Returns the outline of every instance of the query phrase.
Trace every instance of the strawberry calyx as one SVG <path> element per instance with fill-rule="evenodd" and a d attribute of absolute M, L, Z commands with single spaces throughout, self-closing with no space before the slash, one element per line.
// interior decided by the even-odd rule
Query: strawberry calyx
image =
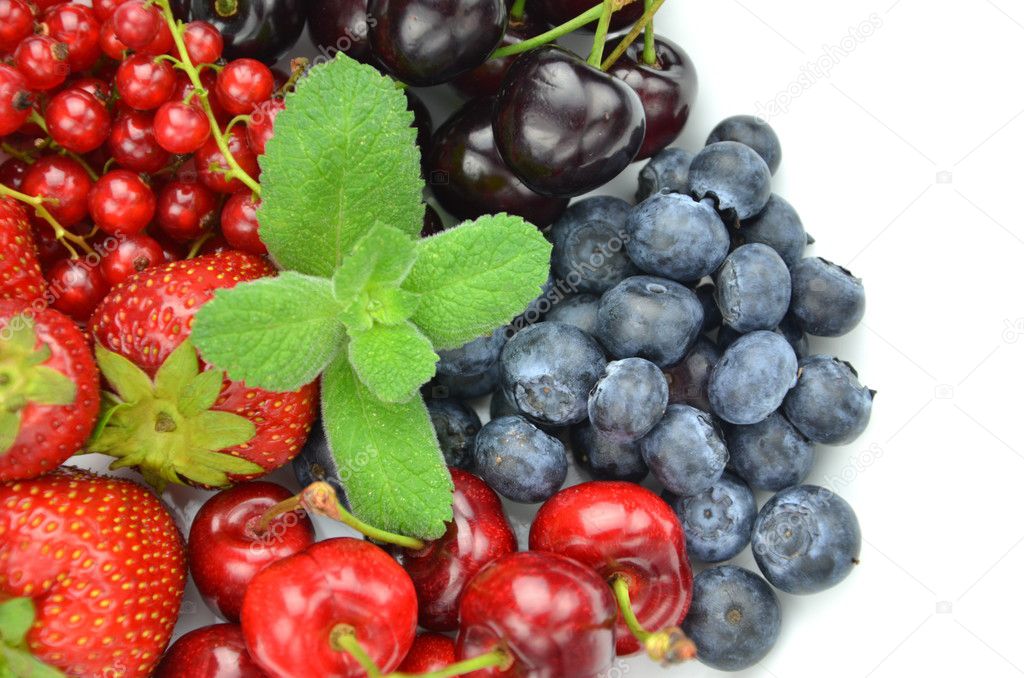
<path fill-rule="evenodd" d="M 37 337 L 32 320 L 25 313 L 12 318 L 0 332 L 0 454 L 6 453 L 13 445 L 21 428 L 23 410 L 30 404 L 63 406 L 72 404 L 75 400 L 77 388 L 71 378 L 57 370 L 43 365 L 52 357 L 52 351 L 45 343 L 37 346 Z"/>
<path fill-rule="evenodd" d="M 207 487 L 224 487 L 232 484 L 228 475 L 258 475 L 265 471 L 258 464 L 222 451 L 246 443 L 257 434 L 253 422 L 237 414 L 212 409 L 220 395 L 225 373 L 212 369 L 201 371 L 196 350 L 187 339 L 170 354 L 152 379 L 130 360 L 97 344 L 96 349 L 97 362 L 104 377 L 114 391 L 103 393 L 103 408 L 97 428 L 87 449 L 118 458 L 111 465 L 111 469 L 129 467 L 137 469 L 148 483 L 161 492 L 168 482 L 183 484 L 187 481 Z"/>
<path fill-rule="evenodd" d="M 40 678 L 64 678 L 65 674 L 42 662 L 31 654 L 27 646 L 27 635 L 36 619 L 35 605 L 31 598 L 18 597 L 0 601 L 0 678 L 15 677 Z"/>

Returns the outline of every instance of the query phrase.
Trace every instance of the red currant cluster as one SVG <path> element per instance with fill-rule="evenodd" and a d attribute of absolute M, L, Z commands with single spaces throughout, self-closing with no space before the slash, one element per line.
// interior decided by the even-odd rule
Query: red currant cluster
<path fill-rule="evenodd" d="M 17 199 L 34 209 L 32 229 L 53 307 L 83 322 L 112 286 L 150 266 L 227 248 L 263 255 L 267 252 L 257 233 L 259 157 L 271 135 L 274 117 L 282 109 L 287 77 L 250 58 L 223 61 L 224 38 L 214 25 L 198 20 L 183 25 L 173 20 L 168 3 L 139 0 L 96 0 L 92 7 L 69 2 L 0 0 L 0 140 L 6 159 L 0 166 L 0 196 Z"/>

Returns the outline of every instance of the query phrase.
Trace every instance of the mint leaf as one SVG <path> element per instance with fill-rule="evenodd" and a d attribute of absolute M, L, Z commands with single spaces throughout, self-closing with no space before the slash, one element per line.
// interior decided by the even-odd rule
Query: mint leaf
<path fill-rule="evenodd" d="M 420 160 L 406 98 L 393 80 L 341 53 L 331 61 L 311 69 L 286 99 L 286 107 L 274 121 L 274 134 L 261 161 L 262 206 L 259 213 L 260 235 L 274 259 L 284 268 L 330 278 L 358 238 L 379 221 L 411 236 L 420 233 L 424 211 L 421 196 Z"/>
<path fill-rule="evenodd" d="M 264 278 L 217 291 L 216 295 L 199 310 L 195 318 L 191 338 L 206 361 L 225 371 L 231 379 L 271 391 L 293 391 L 313 380 L 338 350 L 343 334 L 339 316 L 340 312 L 330 280 L 283 271 L 278 277 Z"/>
<path fill-rule="evenodd" d="M 369 294 L 368 313 L 375 322 L 387 325 L 401 325 L 412 316 L 418 306 L 419 296 L 397 287 L 372 289 Z"/>
<path fill-rule="evenodd" d="M 439 448 L 427 409 L 420 396 L 400 404 L 380 402 L 357 378 L 347 359 L 339 357 L 328 366 L 322 378 L 322 410 L 325 431 L 353 512 L 364 521 L 382 529 L 424 539 L 436 539 L 442 535 L 452 517 L 452 483 Z"/>
<path fill-rule="evenodd" d="M 420 386 L 433 377 L 438 358 L 429 340 L 411 323 L 406 322 L 400 325 L 375 325 L 367 331 L 352 334 L 349 349 L 349 358 L 361 382 L 380 399 L 387 402 L 404 402 L 416 394 Z"/>
<path fill-rule="evenodd" d="M 518 217 L 503 214 L 484 217 L 419 241 L 417 260 L 402 287 L 420 295 L 417 308 L 411 319 L 432 341 L 436 349 L 456 348 L 508 322 L 524 309 L 539 293 L 547 278 L 551 246 L 536 228 Z"/>

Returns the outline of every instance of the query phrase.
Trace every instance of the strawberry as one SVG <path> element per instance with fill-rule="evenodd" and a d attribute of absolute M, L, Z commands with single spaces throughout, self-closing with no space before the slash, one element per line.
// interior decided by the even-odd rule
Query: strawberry
<path fill-rule="evenodd" d="M 46 286 L 41 270 L 29 220 L 23 208 L 15 201 L 5 198 L 0 198 L 0 299 L 14 299 L 33 300 L 42 297 Z"/>
<path fill-rule="evenodd" d="M 317 388 L 313 383 L 291 393 L 266 392 L 229 379 L 203 364 L 188 338 L 195 312 L 219 290 L 276 273 L 274 267 L 260 257 L 229 250 L 147 269 L 114 288 L 96 310 L 88 325 L 96 341 L 97 360 L 107 382 L 112 386 L 110 416 L 105 418 L 89 449 L 118 457 L 112 468 L 135 467 L 158 489 L 170 480 L 208 489 L 262 476 L 288 462 L 301 450 L 316 414 Z"/>
<path fill-rule="evenodd" d="M 85 337 L 71 319 L 52 309 L 37 309 L 23 301 L 3 300 L 0 304 L 0 481 L 32 478 L 51 470 L 81 449 L 89 436 L 97 419 L 100 403 L 98 372 Z"/>
<path fill-rule="evenodd" d="M 169 511 L 155 495 L 136 483 L 67 467 L 33 480 L 0 483 L 0 602 L 0 659 L 6 659 L 15 676 L 48 676 L 52 674 L 29 670 L 42 662 L 73 676 L 132 678 L 150 676 L 170 638 L 182 600 L 186 575 L 183 540 Z"/>

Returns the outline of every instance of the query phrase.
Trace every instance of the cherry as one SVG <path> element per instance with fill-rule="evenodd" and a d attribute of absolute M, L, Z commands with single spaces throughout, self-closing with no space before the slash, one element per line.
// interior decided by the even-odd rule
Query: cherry
<path fill-rule="evenodd" d="M 28 88 L 26 79 L 19 71 L 4 64 L 0 64 L 0 136 L 5 136 L 18 130 L 26 121 L 31 112 L 31 108 L 33 100 Z"/>
<path fill-rule="evenodd" d="M 494 560 L 517 550 L 516 538 L 509 525 L 498 496 L 484 481 L 467 472 L 452 467 L 451 472 L 454 488 L 453 518 L 443 536 L 418 550 L 404 550 L 400 561 L 416 587 L 419 604 L 419 624 L 433 631 L 450 631 L 458 628 L 458 610 L 462 594 L 468 583 L 481 569 Z"/>
<path fill-rule="evenodd" d="M 168 649 L 155 670 L 153 678 L 251 678 L 265 678 L 266 674 L 261 671 L 252 660 L 246 648 L 241 626 L 226 623 L 202 627 L 183 635 Z"/>
<path fill-rule="evenodd" d="M 111 59 L 116 61 L 120 61 L 126 58 L 128 49 L 117 37 L 113 27 L 112 21 L 108 20 L 101 25 L 99 42 L 102 52 Z"/>
<path fill-rule="evenodd" d="M 279 485 L 262 481 L 242 483 L 233 488 L 219 492 L 204 504 L 193 521 L 188 538 L 188 554 L 191 574 L 204 600 L 211 609 L 229 621 L 238 621 L 246 589 L 255 576 L 268 565 L 300 552 L 314 543 L 315 535 L 312 523 L 304 513 L 289 512 L 274 518 L 265 526 L 260 526 L 260 520 L 267 511 L 291 496 L 291 492 Z"/>
<path fill-rule="evenodd" d="M 365 62 L 371 57 L 368 37 L 369 23 L 367 12 L 367 0 L 312 0 L 309 7 L 309 26 L 312 40 L 324 54 L 331 55 L 340 52 L 356 60 Z"/>
<path fill-rule="evenodd" d="M 120 113 L 113 123 L 108 143 L 108 147 L 115 161 L 125 168 L 142 173 L 154 173 L 166 166 L 171 155 L 157 143 L 154 127 L 153 114 L 129 109 Z"/>
<path fill-rule="evenodd" d="M 150 188 L 136 172 L 120 169 L 111 171 L 99 178 L 90 191 L 89 196 L 89 212 L 94 223 L 104 232 L 112 235 L 119 234 L 133 235 L 143 230 L 152 219 L 156 211 L 156 198 Z"/>
<path fill-rule="evenodd" d="M 420 237 L 424 238 L 441 232 L 446 229 L 444 223 L 434 208 L 430 205 L 426 203 L 425 209 L 423 226 L 421 230 Z"/>
<path fill-rule="evenodd" d="M 86 170 L 72 159 L 57 155 L 49 155 L 39 159 L 30 167 L 24 178 L 22 192 L 47 199 L 45 207 L 60 224 L 66 227 L 81 221 L 88 212 L 88 195 L 92 182 Z"/>
<path fill-rule="evenodd" d="M 152 266 L 159 265 L 167 261 L 161 244 L 154 239 L 144 234 L 136 234 L 122 237 L 118 242 L 115 248 L 104 255 L 101 264 L 101 270 L 104 278 L 109 286 L 113 287 L 134 275 Z"/>
<path fill-rule="evenodd" d="M 512 55 L 498 59 L 489 59 L 473 70 L 456 78 L 451 84 L 462 93 L 469 97 L 493 96 L 497 94 L 507 71 L 518 55 Z M 527 13 L 518 19 L 511 19 L 499 45 L 501 47 L 517 44 L 527 39 L 539 35 L 547 30 L 547 26 L 532 13 Z"/>
<path fill-rule="evenodd" d="M 536 9 L 549 24 L 557 26 L 564 23 L 585 12 L 596 4 L 590 0 L 542 0 L 536 4 Z M 635 0 L 615 12 L 612 16 L 610 25 L 611 29 L 617 31 L 628 27 L 635 23 L 644 12 L 644 3 L 639 0 Z M 595 24 L 590 24 L 591 31 Z"/>
<path fill-rule="evenodd" d="M 510 655 L 511 666 L 489 668 L 472 674 L 476 676 L 529 676 L 533 678 L 589 678 L 609 670 L 615 657 L 615 633 L 616 605 L 608 586 L 594 571 L 564 556 L 539 552 L 521 552 L 506 556 L 485 568 L 470 582 L 463 596 L 460 611 L 461 626 L 457 640 L 457 655 L 460 660 L 473 658 L 502 649 Z"/>
<path fill-rule="evenodd" d="M 123 61 L 118 68 L 115 80 L 118 91 L 125 104 L 137 110 L 150 110 L 158 107 L 170 98 L 174 91 L 176 82 L 172 67 L 163 61 L 158 61 L 149 55 L 136 54 Z"/>
<path fill-rule="evenodd" d="M 306 0 L 170 0 L 175 16 L 184 21 L 202 20 L 208 22 L 221 32 L 225 42 L 224 55 L 227 59 L 254 58 L 270 65 L 276 61 L 296 43 L 306 24 Z"/>
<path fill-rule="evenodd" d="M 500 43 L 508 18 L 506 3 L 502 0 L 370 0 L 368 15 L 376 20 L 370 24 L 369 34 L 373 53 L 388 72 L 402 82 L 416 86 L 427 86 L 443 83 L 482 64 Z"/>
<path fill-rule="evenodd" d="M 268 67 L 253 59 L 238 59 L 227 64 L 217 75 L 215 93 L 223 108 L 232 114 L 239 115 L 251 113 L 256 105 L 270 98 L 274 89 L 274 76 Z"/>
<path fill-rule="evenodd" d="M 100 56 L 100 23 L 90 8 L 80 4 L 65 2 L 47 10 L 41 22 L 49 36 L 68 46 L 68 64 L 72 72 L 86 71 L 93 66 Z"/>
<path fill-rule="evenodd" d="M 546 46 L 522 55 L 509 69 L 495 105 L 494 132 L 501 155 L 512 170 L 532 189 L 544 195 L 561 196 L 577 195 L 598 187 L 615 177 L 634 159 L 643 141 L 645 129 L 643 107 L 637 94 L 625 83 L 590 66 L 573 54 L 554 46 Z"/>
<path fill-rule="evenodd" d="M 656 63 L 648 65 L 643 60 L 643 44 L 633 43 L 626 52 L 607 72 L 624 81 L 638 93 L 645 112 L 646 126 L 644 141 L 637 156 L 637 160 L 651 157 L 674 141 L 683 130 L 695 101 L 698 87 L 696 70 L 691 60 L 682 48 L 667 39 L 659 37 L 655 40 Z"/>
<path fill-rule="evenodd" d="M 0 184 L 7 186 L 9 188 L 20 191 L 23 184 L 24 177 L 28 170 L 30 165 L 19 158 L 11 157 L 0 163 Z"/>
<path fill-rule="evenodd" d="M 51 306 L 75 320 L 83 323 L 87 321 L 106 294 L 109 288 L 101 273 L 99 266 L 93 265 L 86 261 L 75 259 L 64 259 L 56 263 L 47 274 L 47 288 L 54 298 Z"/>
<path fill-rule="evenodd" d="M 688 610 L 692 595 L 692 574 L 686 554 L 683 531 L 675 512 L 657 495 L 637 484 L 617 481 L 591 481 L 562 490 L 544 503 L 534 520 L 530 534 L 530 549 L 561 554 L 591 568 L 606 581 L 621 579 L 628 589 L 633 611 L 641 626 L 657 629 L 679 625 Z M 635 653 L 641 644 L 621 619 L 618 624 L 616 648 L 619 655 Z M 657 644 L 664 639 L 654 639 L 650 643 Z"/>
<path fill-rule="evenodd" d="M 227 179 L 225 172 L 229 170 L 229 165 L 212 137 L 195 152 L 196 167 L 200 180 L 206 186 L 219 193 L 233 193 L 247 188 L 238 178 Z M 247 143 L 245 126 L 240 124 L 233 127 L 227 137 L 229 151 L 242 169 L 250 176 L 257 180 L 260 170 L 256 156 Z"/>
<path fill-rule="evenodd" d="M 385 672 L 394 670 L 412 645 L 416 627 L 416 600 L 414 587 L 407 574 L 385 551 L 365 541 L 348 538 L 335 538 L 316 543 L 299 553 L 267 566 L 252 579 L 244 598 L 241 617 L 244 636 L 251 655 L 260 668 L 274 678 L 299 675 L 351 678 L 365 675 L 353 655 L 341 650 L 347 641 L 360 643 L 368 656 Z"/>
<path fill-rule="evenodd" d="M 206 143 L 211 133 L 211 127 L 208 117 L 197 105 L 191 103 L 187 104 L 180 101 L 168 101 L 160 106 L 154 118 L 154 132 L 157 143 L 165 150 L 177 154 L 193 153 Z"/>
<path fill-rule="evenodd" d="M 438 129 L 431 141 L 425 162 L 431 187 L 441 206 L 460 219 L 472 219 L 482 215 L 504 212 L 518 215 L 540 227 L 548 226 L 560 216 L 568 204 L 568 198 L 542 196 L 529 188 L 509 169 L 502 159 L 495 143 L 492 124 L 493 97 L 469 101 Z"/>
<path fill-rule="evenodd" d="M 241 191 L 231 195 L 222 208 L 220 220 L 222 234 L 232 248 L 257 255 L 267 255 L 267 249 L 265 245 L 260 239 L 258 233 L 259 226 L 257 218 L 257 211 L 260 204 L 259 198 L 247 191 Z"/>
<path fill-rule="evenodd" d="M 160 192 L 157 205 L 156 220 L 162 231 L 176 241 L 183 242 L 192 240 L 203 234 L 212 223 L 216 215 L 217 200 L 214 194 L 200 182 L 192 181 L 175 180 L 168 183 Z"/>
<path fill-rule="evenodd" d="M 23 39 L 32 34 L 34 17 L 31 7 L 22 0 L 0 0 L 0 54 L 12 52 Z"/>
<path fill-rule="evenodd" d="M 49 90 L 63 83 L 70 71 L 68 60 L 69 52 L 67 44 L 58 41 L 48 35 L 36 34 L 25 38 L 19 44 L 14 53 L 14 65 L 25 78 L 28 88 L 37 91 Z"/>
<path fill-rule="evenodd" d="M 273 124 L 278 114 L 285 109 L 285 103 L 283 98 L 275 97 L 258 104 L 251 114 L 246 127 L 247 139 L 249 146 L 256 155 L 261 155 L 265 153 L 266 144 L 273 136 Z"/>
<path fill-rule="evenodd" d="M 398 672 L 420 674 L 440 670 L 455 662 L 456 658 L 455 645 L 454 641 L 447 636 L 434 633 L 422 633 L 417 635 L 409 652 L 398 668 Z"/>
<path fill-rule="evenodd" d="M 220 32 L 210 23 L 203 21 L 192 21 L 187 24 L 182 36 L 189 58 L 194 65 L 207 64 L 213 64 L 221 57 L 224 47 L 224 41 Z"/>
<path fill-rule="evenodd" d="M 111 126 L 110 114 L 98 98 L 85 90 L 77 88 L 69 88 L 59 93 L 50 100 L 46 107 L 44 115 L 48 131 L 53 140 L 68 150 L 78 153 L 86 153 L 100 147 L 108 137 Z"/>
<path fill-rule="evenodd" d="M 148 4 L 142 0 L 126 0 L 117 7 L 111 19 L 115 33 L 120 41 L 132 50 L 141 50 L 151 43 L 156 38 L 163 19 L 157 8 Z"/>

